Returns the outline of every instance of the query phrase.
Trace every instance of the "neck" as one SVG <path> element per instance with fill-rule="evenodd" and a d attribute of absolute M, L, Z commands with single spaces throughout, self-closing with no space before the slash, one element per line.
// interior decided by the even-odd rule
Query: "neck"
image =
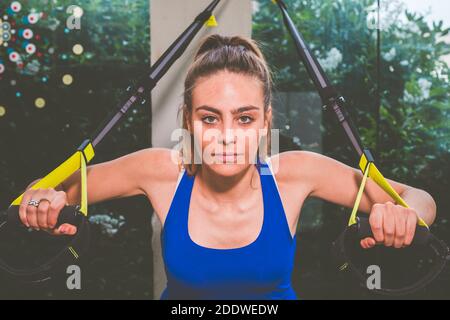
<path fill-rule="evenodd" d="M 204 166 L 197 172 L 197 176 L 201 194 L 207 199 L 212 200 L 218 204 L 224 204 L 238 201 L 244 199 L 254 193 L 257 183 L 259 176 L 257 169 L 254 165 L 250 165 L 250 166 L 238 174 L 231 176 L 224 176 L 218 175 Z"/>

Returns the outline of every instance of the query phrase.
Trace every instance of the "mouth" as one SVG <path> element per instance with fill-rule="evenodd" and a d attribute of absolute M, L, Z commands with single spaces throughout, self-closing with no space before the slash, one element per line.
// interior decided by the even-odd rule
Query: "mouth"
<path fill-rule="evenodd" d="M 239 157 L 241 157 L 245 154 L 239 153 L 212 153 L 212 156 L 218 159 L 222 160 L 222 162 L 233 162 Z"/>
<path fill-rule="evenodd" d="M 233 153 L 212 153 L 213 156 L 236 156 L 241 155 L 243 154 Z"/>

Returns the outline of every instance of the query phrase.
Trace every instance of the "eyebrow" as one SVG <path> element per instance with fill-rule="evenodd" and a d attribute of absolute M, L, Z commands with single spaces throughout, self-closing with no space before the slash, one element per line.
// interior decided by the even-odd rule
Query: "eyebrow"
<path fill-rule="evenodd" d="M 232 115 L 233 114 L 237 114 L 248 111 L 253 110 L 259 110 L 259 108 L 255 106 L 251 105 L 246 105 L 248 106 L 243 106 L 236 109 L 231 110 Z M 205 110 L 218 114 L 222 113 L 221 112 L 221 110 L 207 105 L 203 105 L 196 108 L 195 111 L 204 110 Z"/>

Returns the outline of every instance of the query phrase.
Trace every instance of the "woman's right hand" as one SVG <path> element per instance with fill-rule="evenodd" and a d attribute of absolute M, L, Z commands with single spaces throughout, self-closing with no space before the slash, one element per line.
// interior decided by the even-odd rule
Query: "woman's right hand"
<path fill-rule="evenodd" d="M 56 228 L 57 220 L 61 211 L 67 204 L 67 194 L 63 191 L 57 191 L 54 189 L 50 188 L 48 189 L 29 189 L 25 191 L 19 209 L 19 214 L 21 222 L 27 227 L 45 231 L 53 235 L 72 235 L 76 233 L 77 229 L 76 227 L 70 224 L 63 224 Z M 28 203 L 31 199 L 39 202 L 37 207 Z"/>

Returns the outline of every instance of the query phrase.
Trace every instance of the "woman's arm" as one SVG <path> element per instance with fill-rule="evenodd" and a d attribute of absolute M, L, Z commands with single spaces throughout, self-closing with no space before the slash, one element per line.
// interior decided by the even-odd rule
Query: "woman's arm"
<path fill-rule="evenodd" d="M 87 167 L 87 177 L 88 203 L 91 204 L 112 199 L 150 193 L 157 189 L 159 185 L 170 179 L 177 176 L 177 164 L 171 160 L 173 150 L 160 148 L 150 148 L 138 151 L 107 162 L 97 164 Z M 21 221 L 26 225 L 38 229 L 53 229 L 60 211 L 65 204 L 72 205 L 79 204 L 81 196 L 80 187 L 81 179 L 79 169 L 61 184 L 58 188 L 27 190 L 24 194 L 19 211 Z M 27 205 L 30 199 L 38 200 L 45 199 L 37 208 Z M 67 233 L 73 234 L 77 230 L 70 227 Z M 36 182 L 35 180 L 29 187 Z"/>
<path fill-rule="evenodd" d="M 363 176 L 360 170 L 351 167 L 331 158 L 315 153 L 309 152 L 305 152 L 301 159 L 307 163 L 308 172 L 306 173 L 313 183 L 312 185 L 311 196 L 317 197 L 349 208 L 353 207 L 360 184 Z M 436 212 L 436 208 L 434 200 L 428 193 L 424 191 L 393 180 L 387 179 L 396 192 L 400 195 L 411 208 L 417 211 L 420 217 L 428 224 L 432 224 L 434 220 Z M 360 204 L 359 210 L 366 213 L 370 213 L 374 204 L 381 204 L 393 201 L 391 197 L 380 187 L 372 180 L 368 178 Z"/>
<path fill-rule="evenodd" d="M 391 180 L 387 179 L 392 186 L 411 208 L 408 209 L 391 203 L 392 198 L 372 180 L 368 179 L 361 201 L 359 210 L 370 214 L 370 222 L 377 242 L 385 242 L 389 245 L 398 245 L 401 239 L 407 240 L 404 244 L 409 245 L 415 230 L 415 224 L 419 215 L 427 224 L 432 224 L 436 214 L 436 205 L 432 197 L 425 191 Z M 363 176 L 360 171 L 333 159 L 316 153 L 305 151 L 291 151 L 280 154 L 280 172 L 284 172 L 284 179 L 290 179 L 292 184 L 306 186 L 310 196 L 317 197 L 352 209 Z M 395 238 L 398 234 L 400 239 Z"/>
<path fill-rule="evenodd" d="M 113 199 L 146 194 L 146 188 L 153 182 L 158 185 L 158 179 L 166 170 L 170 170 L 168 165 L 163 164 L 161 160 L 167 158 L 167 154 L 171 150 L 162 148 L 147 148 L 120 157 L 109 161 L 88 166 L 87 171 L 88 204 L 92 204 Z M 81 181 L 80 171 L 79 169 L 54 190 L 64 191 L 67 195 L 67 201 L 69 205 L 79 204 L 81 199 Z"/>

